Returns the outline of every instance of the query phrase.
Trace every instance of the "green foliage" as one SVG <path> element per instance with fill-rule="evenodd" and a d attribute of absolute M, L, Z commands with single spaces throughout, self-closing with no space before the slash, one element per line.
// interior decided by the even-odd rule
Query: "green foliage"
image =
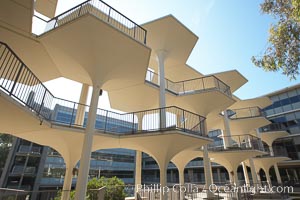
<path fill-rule="evenodd" d="M 125 186 L 124 182 L 116 177 L 108 178 L 102 177 L 99 179 L 94 178 L 88 182 L 87 189 L 87 195 L 86 200 L 97 200 L 98 198 L 98 189 L 104 187 L 105 185 L 106 189 L 105 196 L 104 200 L 124 200 L 125 198 L 125 191 L 124 193 Z M 54 200 L 60 200 L 61 198 L 62 193 L 60 190 Z M 75 191 L 71 191 L 70 196 L 70 200 L 74 200 L 75 198 Z"/>
<path fill-rule="evenodd" d="M 13 136 L 6 134 L 4 134 L 0 133 L 0 176 L 1 176 L 3 169 L 5 165 L 6 160 L 12 145 Z"/>
<path fill-rule="evenodd" d="M 276 20 L 276 24 L 272 24 L 269 33 L 269 39 L 268 41 L 269 45 L 262 56 L 252 57 L 252 62 L 257 66 L 262 68 L 267 71 L 280 71 L 284 74 L 291 79 L 295 79 L 298 74 L 299 76 L 300 52 L 300 0 L 265 0 L 265 2 L 261 4 L 261 12 L 272 15 Z"/>

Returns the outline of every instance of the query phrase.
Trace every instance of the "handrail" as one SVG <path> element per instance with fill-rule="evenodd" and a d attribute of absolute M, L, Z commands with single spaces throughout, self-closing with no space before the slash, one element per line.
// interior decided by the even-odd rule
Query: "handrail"
<path fill-rule="evenodd" d="M 221 92 L 230 97 L 232 96 L 231 92 L 230 87 L 218 78 L 213 75 L 208 76 L 186 80 L 174 82 L 166 78 L 165 77 L 165 82 L 166 90 L 176 95 L 183 95 L 195 93 L 204 91 L 217 90 Z M 157 87 L 161 84 L 159 84 L 160 79 L 158 74 L 152 71 L 148 70 L 146 75 L 145 82 L 149 83 Z"/>
<path fill-rule="evenodd" d="M 230 110 L 234 113 L 228 118 L 233 119 L 237 119 L 250 118 L 259 117 L 263 117 L 265 116 L 264 113 L 260 107 L 255 106 L 253 107 L 242 108 L 236 109 L 232 109 Z"/>
<path fill-rule="evenodd" d="M 146 44 L 147 31 L 142 27 L 124 15 L 120 12 L 101 0 L 87 0 L 62 13 L 47 21 L 35 15 L 39 19 L 47 23 L 47 30 L 40 35 L 45 33 L 58 27 L 59 26 L 76 19 L 81 16 L 88 13 L 93 15 L 109 24 L 115 28 L 127 34 L 131 37 L 145 44 Z"/>
<path fill-rule="evenodd" d="M 72 127 L 80 127 L 85 128 L 86 117 L 89 109 L 88 105 L 83 104 L 55 97 L 11 49 L 7 44 L 0 42 L 0 89 L 23 105 L 27 107 L 43 120 L 46 120 L 52 123 L 66 125 Z M 117 133 L 121 134 L 165 130 L 180 130 L 192 134 L 204 136 L 204 122 L 205 118 L 199 115 L 174 106 L 147 110 L 127 113 L 119 113 L 98 108 L 97 111 L 96 124 L 95 128 L 108 133 Z"/>
<path fill-rule="evenodd" d="M 215 140 L 214 143 L 208 145 L 208 150 L 213 151 L 220 151 L 239 150 L 254 150 L 265 151 L 262 141 L 260 138 L 249 134 L 244 134 L 246 135 L 241 135 L 223 136 L 219 136 L 220 139 L 219 140 Z M 221 140 L 221 144 L 220 142 Z"/>
<path fill-rule="evenodd" d="M 287 127 L 282 123 L 272 123 L 270 124 L 260 128 L 259 129 L 260 132 L 265 132 L 280 131 L 286 131 L 287 129 Z"/>

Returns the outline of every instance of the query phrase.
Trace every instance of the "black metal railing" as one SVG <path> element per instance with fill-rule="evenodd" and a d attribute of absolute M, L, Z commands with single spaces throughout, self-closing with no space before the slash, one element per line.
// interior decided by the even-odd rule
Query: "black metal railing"
<path fill-rule="evenodd" d="M 260 130 L 259 128 L 260 132 L 265 132 L 280 131 L 285 131 L 287 130 L 287 126 L 286 126 L 282 123 L 273 123 L 271 124 L 270 124 L 260 128 Z"/>
<path fill-rule="evenodd" d="M 5 43 L 0 42 L 0 89 L 33 112 L 43 120 L 49 121 L 53 123 L 76 127 L 85 127 L 89 110 L 89 106 L 66 100 L 55 97 L 22 61 Z M 204 136 L 204 117 L 177 107 L 173 106 L 171 107 L 161 108 L 122 114 L 102 109 L 97 110 L 96 124 L 95 128 L 106 132 L 119 133 L 134 133 L 139 132 L 176 129 L 189 133 Z"/>
<path fill-rule="evenodd" d="M 46 21 L 41 18 L 37 16 L 36 17 L 41 20 L 47 23 L 44 33 L 54 29 L 60 26 L 78 18 L 86 14 L 90 14 L 107 23 L 138 41 L 146 44 L 147 31 L 143 28 L 121 13 L 104 2 L 100 0 L 88 0 L 84 2 L 47 21 Z"/>
<path fill-rule="evenodd" d="M 246 108 L 234 109 L 229 110 L 233 112 L 232 113 L 229 118 L 232 119 L 237 119 L 250 118 L 259 117 L 263 117 L 265 116 L 262 110 L 258 107 L 250 107 Z"/>
<path fill-rule="evenodd" d="M 213 151 L 217 151 L 236 150 L 254 150 L 265 151 L 263 144 L 260 138 L 257 137 L 252 135 L 245 134 L 245 135 L 222 136 L 218 136 L 223 139 L 223 141 L 220 145 L 220 143 L 213 143 L 208 145 L 208 150 Z"/>
<path fill-rule="evenodd" d="M 208 76 L 207 76 L 199 78 L 187 80 L 182 81 L 174 82 L 168 79 L 165 79 L 165 82 L 166 90 L 176 95 L 180 95 L 193 94 L 199 92 L 203 92 L 208 91 L 217 90 L 221 92 L 230 97 L 232 96 L 231 91 L 229 86 L 216 77 L 212 75 Z M 160 83 L 160 79 L 159 75 L 152 71 L 148 70 L 147 72 L 145 81 L 157 87 L 159 87 Z"/>

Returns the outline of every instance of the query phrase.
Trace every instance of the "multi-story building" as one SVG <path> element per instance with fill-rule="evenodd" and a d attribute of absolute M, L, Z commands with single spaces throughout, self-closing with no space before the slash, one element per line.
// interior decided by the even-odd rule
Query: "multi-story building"
<path fill-rule="evenodd" d="M 68 200 L 76 177 L 76 200 L 85 199 L 87 182 L 90 177 L 98 177 L 105 172 L 107 176 L 117 174 L 125 179 L 132 177 L 132 163 L 134 159 L 134 184 L 157 182 L 164 188 L 175 182 L 182 186 L 190 182 L 203 184 L 204 190 L 197 193 L 202 198 L 211 198 L 216 193 L 208 189 L 215 181 L 221 184 L 228 183 L 240 186 L 242 178 L 246 184 L 254 186 L 261 184 L 258 174 L 263 170 L 268 184 L 272 184 L 269 170 L 273 165 L 277 181 L 281 183 L 277 163 L 290 158 L 275 155 L 272 146 L 273 141 L 288 134 L 283 130 L 259 133 L 258 129 L 271 123 L 260 110 L 273 103 L 266 97 L 242 100 L 232 94 L 248 81 L 236 70 L 216 73 L 206 76 L 187 65 L 186 62 L 198 39 L 196 35 L 171 15 L 151 21 L 140 26 L 101 0 L 88 0 L 55 17 L 56 2 L 37 1 L 4 1 L 0 7 L 0 122 L 0 132 L 7 133 L 23 139 L 26 151 L 25 155 L 16 155 L 7 166 L 8 171 L 14 173 L 3 179 L 9 180 L 7 184 L 19 187 L 31 184 L 36 180 L 46 185 L 55 182 L 62 183 L 62 200 Z M 60 77 L 64 77 L 82 83 L 82 88 L 79 101 L 75 102 L 55 97 L 42 83 Z M 33 10 L 52 18 L 48 21 L 38 17 L 47 29 L 38 35 L 32 34 Z M 102 90 L 108 91 L 111 107 L 123 111 L 119 113 L 98 108 L 98 100 Z M 183 191 L 175 194 L 154 190 L 159 199 L 176 198 L 184 199 L 187 194 Z M 35 155 L 37 146 L 31 142 L 50 147 L 56 151 L 39 151 L 41 155 Z M 64 161 L 64 168 L 51 168 L 57 163 Z M 87 103 L 89 86 L 92 86 L 91 100 Z M 112 161 L 110 166 L 105 167 L 102 158 L 108 158 L 105 163 Z M 74 169 L 77 165 L 80 160 L 78 173 Z M 38 168 L 45 173 L 35 173 Z M 15 151 L 22 153 L 19 146 Z M 61 157 L 54 156 L 58 151 Z M 118 165 L 124 169 L 119 170 Z"/>

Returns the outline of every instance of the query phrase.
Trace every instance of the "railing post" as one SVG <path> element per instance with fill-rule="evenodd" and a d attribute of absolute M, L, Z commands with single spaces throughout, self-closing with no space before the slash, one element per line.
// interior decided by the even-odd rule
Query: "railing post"
<path fill-rule="evenodd" d="M 134 133 L 134 111 L 132 114 L 132 119 L 133 117 L 132 122 L 132 133 Z"/>
<path fill-rule="evenodd" d="M 144 39 L 144 44 L 146 44 L 147 31 L 144 30 L 145 34 Z"/>
<path fill-rule="evenodd" d="M 13 84 L 11 91 L 9 93 L 10 97 L 12 95 L 13 91 L 20 76 L 22 69 L 23 71 L 24 64 L 22 64 L 18 72 L 17 73 L 16 77 Z"/>
<path fill-rule="evenodd" d="M 199 116 L 199 135 L 202 136 L 202 125 L 201 116 Z"/>
<path fill-rule="evenodd" d="M 43 96 L 39 110 L 37 113 L 37 115 L 40 115 L 40 113 L 42 109 L 42 108 L 44 105 L 44 101 L 46 94 L 47 90 L 46 89 L 43 95 Z"/>
<path fill-rule="evenodd" d="M 108 111 L 106 111 L 106 114 L 104 124 L 104 132 L 106 132 L 107 123 L 108 115 Z"/>
<path fill-rule="evenodd" d="M 109 7 L 108 18 L 108 23 L 110 20 L 111 7 Z"/>
<path fill-rule="evenodd" d="M 78 16 L 79 17 L 81 12 L 82 6 L 82 4 L 79 9 Z"/>
<path fill-rule="evenodd" d="M 184 81 L 182 82 L 183 84 L 183 92 L 185 95 L 185 88 Z"/>
<path fill-rule="evenodd" d="M 183 110 L 183 114 L 184 126 L 184 133 L 186 130 L 186 125 L 185 114 L 185 110 Z"/>
<path fill-rule="evenodd" d="M 75 109 L 75 102 L 73 103 L 74 105 L 73 106 L 72 113 L 70 121 L 70 128 L 72 125 L 72 121 Z"/>

